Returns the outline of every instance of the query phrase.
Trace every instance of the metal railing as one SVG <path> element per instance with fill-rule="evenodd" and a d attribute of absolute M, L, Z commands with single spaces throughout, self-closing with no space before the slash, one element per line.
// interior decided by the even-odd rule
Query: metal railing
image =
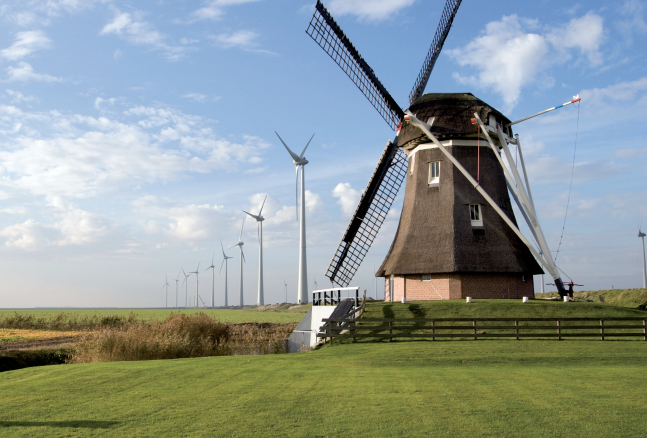
<path fill-rule="evenodd" d="M 359 287 L 343 287 L 339 288 L 332 288 L 312 291 L 312 298 L 313 306 L 318 306 L 335 305 L 339 304 L 342 298 L 352 298 L 355 302 L 353 306 L 358 307 L 360 302 L 359 295 Z M 341 295 L 345 293 L 345 297 Z"/>

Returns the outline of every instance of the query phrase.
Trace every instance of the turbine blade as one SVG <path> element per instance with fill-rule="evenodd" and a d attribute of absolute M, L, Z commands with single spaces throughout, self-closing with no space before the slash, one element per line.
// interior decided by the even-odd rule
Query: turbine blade
<path fill-rule="evenodd" d="M 223 255 L 223 257 L 227 257 L 226 256 L 224 252 L 224 248 L 222 243 L 222 239 L 220 242 L 221 244 L 221 248 Z"/>
<path fill-rule="evenodd" d="M 221 274 L 222 268 L 224 264 L 226 259 L 223 259 L 221 265 L 220 272 L 219 270 L 219 275 Z"/>
<path fill-rule="evenodd" d="M 198 273 L 200 264 L 201 263 L 200 261 L 196 270 L 196 275 Z"/>
<path fill-rule="evenodd" d="M 185 277 L 186 277 L 186 273 L 183 268 L 182 266 L 182 271 Z"/>
<path fill-rule="evenodd" d="M 252 217 L 256 219 L 257 221 L 258 219 L 258 217 L 244 210 L 243 211 L 243 212 Z"/>
<path fill-rule="evenodd" d="M 214 260 L 215 256 L 215 252 L 214 250 L 212 257 L 212 264 L 210 265 L 213 265 Z"/>
<path fill-rule="evenodd" d="M 298 161 L 299 157 L 295 153 L 291 151 L 287 145 L 282 139 L 279 134 L 275 131 L 275 132 L 277 136 L 283 144 L 286 149 L 289 153 L 293 159 L 294 161 Z"/>
<path fill-rule="evenodd" d="M 313 132 L 313 135 L 303 150 L 299 158 L 303 158 L 304 154 L 310 143 L 315 134 Z"/>
<path fill-rule="evenodd" d="M 240 249 L 241 253 L 241 258 L 242 256 L 243 262 L 247 263 L 246 262 L 245 257 L 244 258 L 244 253 L 241 245 Z"/>
<path fill-rule="evenodd" d="M 266 193 L 266 195 L 263 202 L 259 212 L 258 215 L 260 217 L 262 213 L 262 210 L 266 201 L 268 195 Z"/>
<path fill-rule="evenodd" d="M 239 237 L 239 242 L 241 241 L 242 237 L 242 235 L 244 224 L 246 217 L 247 216 L 245 216 L 242 223 L 241 227 L 241 231 Z"/>

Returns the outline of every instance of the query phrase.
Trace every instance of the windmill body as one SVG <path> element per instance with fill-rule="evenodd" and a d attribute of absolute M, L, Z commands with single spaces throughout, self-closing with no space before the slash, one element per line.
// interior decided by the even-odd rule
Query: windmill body
<path fill-rule="evenodd" d="M 349 284 L 370 248 L 394 201 L 402 184 L 406 181 L 404 204 L 397 233 L 389 251 L 376 276 L 385 278 L 385 300 L 421 300 L 454 299 L 465 297 L 496 298 L 534 296 L 532 275 L 543 273 L 538 261 L 554 279 L 561 296 L 566 292 L 539 223 L 528 181 L 519 137 L 512 135 L 511 122 L 502 114 L 470 93 L 423 93 L 462 0 L 447 0 L 437 31 L 409 98 L 409 110 L 403 111 L 319 0 L 306 32 L 339 65 L 396 133 L 395 138 L 387 143 L 326 273 L 332 282 L 344 287 Z M 520 231 L 513 213 L 510 196 L 514 199 L 530 229 L 539 250 Z M 518 170 L 508 144 L 516 146 L 523 171 Z"/>
<path fill-rule="evenodd" d="M 198 307 L 199 293 L 199 267 L 200 263 L 199 263 L 197 268 L 196 271 L 191 272 L 188 274 L 195 274 L 196 276 L 196 292 L 195 303 L 195 307 Z"/>
<path fill-rule="evenodd" d="M 215 267 L 214 263 L 215 253 L 212 255 L 212 262 L 210 266 L 204 271 L 206 271 L 210 269 L 212 270 L 212 287 L 211 304 L 211 308 L 215 308 Z"/>
<path fill-rule="evenodd" d="M 408 157 L 404 203 L 398 230 L 387 256 L 377 272 L 377 277 L 385 277 L 385 296 L 387 301 L 474 298 L 517 298 L 534 296 L 533 275 L 543 272 L 529 250 L 457 168 L 444 155 L 440 149 L 415 126 L 406 124 L 398 134 L 398 143 Z M 508 217 L 516 224 L 503 170 L 485 138 L 478 139 L 480 129 L 469 121 L 476 111 L 482 120 L 488 120 L 493 128 L 511 123 L 502 114 L 469 93 L 450 94 L 425 94 L 411 106 L 410 110 L 418 119 L 427 121 L 431 131 L 461 165 L 479 181 L 480 187 L 489 194 Z"/>

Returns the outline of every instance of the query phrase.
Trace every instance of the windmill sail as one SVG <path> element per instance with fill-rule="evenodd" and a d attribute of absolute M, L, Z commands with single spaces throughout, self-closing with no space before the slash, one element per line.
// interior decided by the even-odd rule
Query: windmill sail
<path fill-rule="evenodd" d="M 441 51 L 447 36 L 451 28 L 454 19 L 462 0 L 447 0 L 438 27 L 424 63 L 409 97 L 411 104 L 423 94 L 436 61 Z"/>
<path fill-rule="evenodd" d="M 404 116 L 404 112 L 378 79 L 373 70 L 362 57 L 320 1 L 316 5 L 316 10 L 306 31 L 322 48 L 342 69 L 362 92 L 394 131 Z"/>
<path fill-rule="evenodd" d="M 387 215 L 406 176 L 407 166 L 407 157 L 396 144 L 389 141 L 386 146 L 364 192 L 326 273 L 332 282 L 344 287 L 349 284 L 367 253 Z"/>

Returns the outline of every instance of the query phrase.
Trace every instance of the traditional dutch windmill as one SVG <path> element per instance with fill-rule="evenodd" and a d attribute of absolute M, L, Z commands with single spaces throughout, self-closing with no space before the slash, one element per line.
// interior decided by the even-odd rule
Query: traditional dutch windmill
<path fill-rule="evenodd" d="M 492 298 L 533 296 L 533 275 L 543 273 L 537 260 L 554 279 L 560 294 L 566 293 L 538 221 L 527 178 L 518 136 L 513 136 L 510 120 L 494 108 L 469 93 L 423 93 L 462 0 L 447 0 L 440 22 L 429 51 L 409 97 L 410 108 L 406 112 L 401 109 L 319 0 L 314 15 L 306 31 L 342 69 L 363 93 L 391 127 L 397 132 L 394 140 L 387 143 L 326 273 L 331 282 L 344 287 L 349 284 L 373 242 L 405 178 L 407 182 L 403 208 L 397 233 L 389 251 L 376 276 L 385 278 L 385 300 L 426 300 L 471 297 Z M 520 232 L 514 216 L 508 192 L 512 195 L 529 226 L 539 250 Z M 506 168 L 502 159 L 502 152 L 509 163 L 514 163 L 508 144 L 517 146 L 523 171 L 523 180 L 515 165 Z"/>

